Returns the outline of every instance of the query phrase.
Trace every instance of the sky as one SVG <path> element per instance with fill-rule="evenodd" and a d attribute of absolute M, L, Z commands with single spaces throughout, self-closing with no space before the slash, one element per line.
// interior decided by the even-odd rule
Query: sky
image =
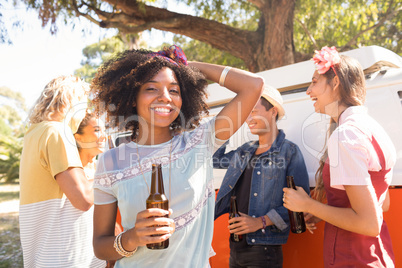
<path fill-rule="evenodd" d="M 13 44 L 0 44 L 0 86 L 5 86 L 16 92 L 20 92 L 25 99 L 28 108 L 30 108 L 39 96 L 45 85 L 54 78 L 60 75 L 74 74 L 74 70 L 81 67 L 80 63 L 84 58 L 82 54 L 82 49 L 88 45 L 95 43 L 108 36 L 114 35 L 116 31 L 112 29 L 106 30 L 102 29 L 83 18 L 79 19 L 75 19 L 76 24 L 74 29 L 70 25 L 59 24 L 59 29 L 56 35 L 51 35 L 48 27 L 42 28 L 37 11 L 27 11 L 25 6 L 21 5 L 14 7 L 9 3 L 4 3 L 2 10 L 4 22 L 9 23 L 18 19 L 22 19 L 23 25 L 22 29 L 13 28 L 8 24 L 8 33 Z M 153 30 L 151 33 L 144 33 L 143 37 L 151 42 L 165 40 L 169 37 L 164 37 L 160 31 Z"/>

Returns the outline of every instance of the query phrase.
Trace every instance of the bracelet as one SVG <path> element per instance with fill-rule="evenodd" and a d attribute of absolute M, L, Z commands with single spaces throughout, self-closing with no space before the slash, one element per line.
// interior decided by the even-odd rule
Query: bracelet
<path fill-rule="evenodd" d="M 121 237 L 122 235 L 125 231 L 117 235 L 114 242 L 114 248 L 115 248 L 117 253 L 122 256 L 125 257 L 130 257 L 137 251 L 138 247 L 132 251 L 126 251 L 122 246 L 121 241 Z"/>
<path fill-rule="evenodd" d="M 263 228 L 261 230 L 265 235 L 266 222 L 265 217 L 266 216 L 261 216 L 262 224 L 263 224 Z"/>
<path fill-rule="evenodd" d="M 227 74 L 232 67 L 228 66 L 226 66 L 222 72 L 219 79 L 219 84 L 220 86 L 224 86 L 224 84 Z"/>

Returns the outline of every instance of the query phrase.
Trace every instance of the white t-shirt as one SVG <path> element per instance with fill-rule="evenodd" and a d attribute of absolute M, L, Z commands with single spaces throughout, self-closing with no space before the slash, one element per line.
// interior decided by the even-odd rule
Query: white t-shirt
<path fill-rule="evenodd" d="M 176 227 L 174 234 L 169 238 L 169 248 L 161 250 L 150 250 L 145 247 L 139 247 L 136 253 L 128 258 L 123 258 L 116 262 L 116 267 L 160 268 L 183 267 L 204 267 L 208 265 L 213 232 L 215 191 L 213 187 L 212 156 L 215 149 L 223 142 L 215 139 L 214 119 L 191 131 L 182 133 L 166 143 L 148 146 L 141 145 L 131 142 L 120 146 L 104 153 L 99 159 L 94 183 L 95 191 L 95 204 L 99 205 L 112 203 L 117 201 L 120 211 L 124 230 L 133 228 L 135 224 L 137 213 L 146 209 L 146 200 L 150 194 L 148 188 L 151 183 L 151 163 L 161 163 L 166 197 L 168 197 L 171 190 L 169 205 L 173 212 L 171 216 L 175 221 Z M 113 161 L 113 157 L 117 157 L 117 161 Z"/>

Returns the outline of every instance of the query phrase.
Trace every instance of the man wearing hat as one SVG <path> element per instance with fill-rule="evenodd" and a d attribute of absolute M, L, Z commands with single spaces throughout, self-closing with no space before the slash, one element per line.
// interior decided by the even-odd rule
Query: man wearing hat
<path fill-rule="evenodd" d="M 236 196 L 237 204 L 241 217 L 230 219 L 228 225 L 230 232 L 238 235 L 242 235 L 242 239 L 238 242 L 230 240 L 230 255 L 229 264 L 231 268 L 238 267 L 282 267 L 283 260 L 282 245 L 287 242 L 290 226 L 287 208 L 283 207 L 282 190 L 286 186 L 286 176 L 294 176 L 295 184 L 302 187 L 309 194 L 309 180 L 303 156 L 297 145 L 286 139 L 284 131 L 278 129 L 277 122 L 286 114 L 283 105 L 283 100 L 278 90 L 269 86 L 265 86 L 262 96 L 247 119 L 247 123 L 251 133 L 258 136 L 258 140 L 247 142 L 235 150 L 225 153 L 228 142 L 216 151 L 213 157 L 214 168 L 223 168 L 228 169 L 226 173 L 216 199 L 215 219 L 224 214 L 229 212 L 231 196 Z"/>

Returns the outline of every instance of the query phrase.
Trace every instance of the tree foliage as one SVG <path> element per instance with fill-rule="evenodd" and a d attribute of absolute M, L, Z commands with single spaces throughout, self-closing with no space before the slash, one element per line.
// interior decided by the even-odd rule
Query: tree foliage
<path fill-rule="evenodd" d="M 15 181 L 19 178 L 19 173 L 20 161 L 22 150 L 23 142 L 22 137 L 6 136 L 0 134 L 0 180 L 3 180 L 8 183 Z"/>
<path fill-rule="evenodd" d="M 182 36 L 176 36 L 173 38 L 173 42 L 178 45 L 184 50 L 187 57 L 192 60 L 213 63 L 223 65 L 231 66 L 243 69 L 247 69 L 247 67 L 242 60 L 234 56 L 227 52 L 218 50 L 218 49 L 211 47 L 211 45 L 201 42 L 201 41 L 185 38 Z M 161 46 L 169 46 L 170 44 L 165 43 Z"/>
<path fill-rule="evenodd" d="M 401 41 L 402 33 L 402 5 L 401 1 L 370 1 L 364 0 L 342 1 L 302 0 L 297 2 L 295 18 L 295 31 L 296 49 L 304 53 L 318 49 L 326 45 L 333 45 L 337 47 L 342 51 L 353 49 L 363 46 L 378 45 L 389 49 L 400 54 L 402 53 Z"/>
<path fill-rule="evenodd" d="M 127 49 L 131 49 L 146 46 L 140 39 L 138 34 L 124 34 L 120 33 L 115 36 L 104 39 L 97 43 L 92 44 L 88 46 L 83 49 L 83 53 L 84 59 L 81 63 L 82 67 L 76 70 L 75 74 L 83 79 L 88 82 L 94 77 L 96 70 L 100 65 L 103 62 L 117 53 Z"/>
<path fill-rule="evenodd" d="M 109 0 L 22 0 L 37 11 L 44 25 L 51 24 L 51 32 L 57 31 L 56 20 L 60 17 L 67 22 L 72 16 L 83 17 L 104 28 L 117 28 L 123 34 L 133 34 L 152 29 L 157 29 L 170 32 L 193 39 L 193 45 L 197 45 L 197 50 L 193 49 L 194 54 L 205 53 L 213 59 L 212 48 L 229 54 L 241 60 L 246 68 L 255 72 L 282 66 L 310 58 L 314 50 L 325 45 L 339 47 L 341 51 L 373 44 L 383 46 L 398 53 L 402 52 L 400 43 L 402 29 L 401 20 L 402 4 L 400 0 L 326 0 L 233 0 L 229 1 L 215 0 L 163 0 L 157 1 Z M 179 4 L 188 6 L 186 10 L 178 9 Z"/>
<path fill-rule="evenodd" d="M 22 149 L 23 141 L 24 126 L 22 118 L 26 115 L 27 108 L 26 110 L 25 100 L 19 92 L 15 92 L 6 87 L 0 87 L 0 181 L 4 180 L 8 182 L 16 181 L 19 177 L 19 166 Z"/>
<path fill-rule="evenodd" d="M 27 111 L 27 109 L 24 98 L 20 92 L 16 92 L 12 90 L 7 87 L 3 86 L 1 86 L 0 89 L 0 96 L 7 99 L 10 102 L 19 110 L 25 112 Z"/>

